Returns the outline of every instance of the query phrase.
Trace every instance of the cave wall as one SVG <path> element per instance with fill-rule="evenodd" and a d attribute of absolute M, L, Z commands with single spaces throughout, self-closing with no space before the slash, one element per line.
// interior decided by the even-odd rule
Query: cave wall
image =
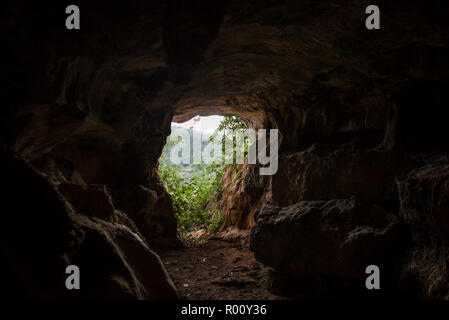
<path fill-rule="evenodd" d="M 1 76 L 3 105 L 0 125 L 2 145 L 52 180 L 68 203 L 77 201 L 73 194 L 90 194 L 75 215 L 84 216 L 100 194 L 110 193 L 112 205 L 121 218 L 102 215 L 96 227 L 100 230 L 118 230 L 127 224 L 151 247 L 178 246 L 175 217 L 169 196 L 157 175 L 157 161 L 170 130 L 171 121 L 185 121 L 197 114 L 238 115 L 252 128 L 278 128 L 281 135 L 279 172 L 271 177 L 258 176 L 258 166 L 243 165 L 243 173 L 222 201 L 225 226 L 253 227 L 252 247 L 260 261 L 273 267 L 280 273 L 317 287 L 309 278 L 313 270 L 284 268 L 283 259 L 305 259 L 312 265 L 316 263 L 294 250 L 273 250 L 279 255 L 274 262 L 268 257 L 265 243 L 285 245 L 282 239 L 284 229 L 314 230 L 309 241 L 314 241 L 327 231 L 318 227 L 329 214 L 341 214 L 342 220 L 328 222 L 331 229 L 346 226 L 335 238 L 342 245 L 341 256 L 352 257 L 366 245 L 383 248 L 393 230 L 402 230 L 395 243 L 398 253 L 385 267 L 395 282 L 393 287 L 412 286 L 419 297 L 447 296 L 445 289 L 434 290 L 432 283 L 445 283 L 447 258 L 445 230 L 437 237 L 431 236 L 440 223 L 429 221 L 424 229 L 416 227 L 425 211 L 427 217 L 444 217 L 446 210 L 431 197 L 414 202 L 423 185 L 434 190 L 426 181 L 434 174 L 443 180 L 444 170 L 427 171 L 426 166 L 438 166 L 434 159 L 448 151 L 447 137 L 449 56 L 448 28 L 445 23 L 449 12 L 445 1 L 378 1 L 382 14 L 382 30 L 368 32 L 364 25 L 367 1 L 204 1 L 136 1 L 124 3 L 78 1 L 82 17 L 82 30 L 68 31 L 64 26 L 66 2 L 44 6 L 23 1 L 7 2 L 1 5 L 1 30 L 4 47 L 3 70 Z M 331 282 L 336 278 L 353 281 L 361 272 L 342 264 L 337 268 L 314 270 Z M 319 212 L 311 221 L 300 218 L 304 212 Z M 428 265 L 437 260 L 440 271 L 433 275 Z M 404 268 L 408 270 L 405 283 L 396 283 Z M 276 216 L 285 218 L 287 224 L 275 225 Z M 417 249 L 422 238 L 431 238 L 422 249 Z M 328 244 L 318 241 L 312 251 Z M 356 261 L 361 267 L 370 256 Z M 444 187 L 437 195 L 444 200 Z M 374 258 L 384 258 L 378 249 Z M 332 265 L 329 256 L 322 263 Z M 367 219 L 359 220 L 366 210 Z"/>
<path fill-rule="evenodd" d="M 9 294 L 8 299 L 24 298 L 29 299 L 178 299 L 179 295 L 176 289 L 158 256 L 151 250 L 133 222 L 122 212 L 115 208 L 106 185 L 97 185 L 81 186 L 70 183 L 52 160 L 47 161 L 46 168 L 52 175 L 43 174 L 19 156 L 2 149 L 0 153 L 1 172 L 3 180 L 1 199 L 2 220 L 6 226 L 1 235 L 0 253 L 2 258 L 1 270 L 5 278 L 4 289 Z M 65 270 L 68 265 L 76 265 L 81 271 L 81 290 L 67 290 L 65 283 L 66 275 Z"/>

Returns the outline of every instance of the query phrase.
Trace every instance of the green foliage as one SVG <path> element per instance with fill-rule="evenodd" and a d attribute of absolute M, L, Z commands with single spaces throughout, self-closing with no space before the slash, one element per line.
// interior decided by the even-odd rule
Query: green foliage
<path fill-rule="evenodd" d="M 212 142 L 219 142 L 221 138 L 222 149 L 223 155 L 225 152 L 225 147 L 227 144 L 233 146 L 233 150 L 237 151 L 232 155 L 232 163 L 235 170 L 236 168 L 236 154 L 240 152 L 245 157 L 247 156 L 249 147 L 251 142 L 249 139 L 245 138 L 242 144 L 237 144 L 237 140 L 235 135 L 232 135 L 233 131 L 237 131 L 240 129 L 246 129 L 246 126 L 243 121 L 238 118 L 234 116 L 225 116 L 219 125 L 216 131 L 210 136 L 209 141 Z"/>
<path fill-rule="evenodd" d="M 171 196 L 173 204 L 178 220 L 178 232 L 183 235 L 200 228 L 206 228 L 212 232 L 217 232 L 222 222 L 222 215 L 211 205 L 212 199 L 216 198 L 218 194 L 223 188 L 224 184 L 222 180 L 226 166 L 221 159 L 217 159 L 214 163 L 206 165 L 207 164 L 173 165 L 169 160 L 169 151 L 175 142 L 169 142 L 165 147 L 159 161 L 159 168 L 158 172 L 167 189 Z M 233 117 L 225 117 L 211 139 L 221 136 L 225 139 L 230 130 L 240 128 L 245 128 L 244 123 L 240 119 Z"/>
<path fill-rule="evenodd" d="M 223 221 L 223 215 L 219 213 L 221 212 L 216 211 L 217 215 L 213 214 L 210 219 L 209 223 L 208 228 L 212 233 L 215 233 L 219 231 L 219 227 L 220 228 Z"/>
<path fill-rule="evenodd" d="M 213 213 L 207 210 L 207 205 L 210 199 L 212 199 L 222 187 L 222 181 L 223 165 L 219 163 L 208 165 L 200 164 L 196 165 L 197 171 L 193 173 L 189 180 L 182 176 L 180 172 L 182 169 L 182 165 L 173 166 L 169 163 L 161 159 L 159 167 L 159 174 L 167 189 L 171 196 L 174 208 L 178 218 L 178 231 L 183 235 L 191 231 L 204 227 L 209 229 L 209 225 L 214 223 L 212 218 Z"/>
<path fill-rule="evenodd" d="M 223 120 L 220 122 L 219 126 L 216 131 L 217 132 L 222 132 L 225 134 L 231 130 L 241 129 L 245 129 L 246 127 L 242 120 L 234 116 L 225 116 Z"/>

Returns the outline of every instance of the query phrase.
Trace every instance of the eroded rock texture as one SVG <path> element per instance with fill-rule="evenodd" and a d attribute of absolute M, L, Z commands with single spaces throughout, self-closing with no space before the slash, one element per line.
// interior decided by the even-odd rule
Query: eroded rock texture
<path fill-rule="evenodd" d="M 399 243 L 397 238 L 402 236 L 398 229 L 398 219 L 394 216 L 375 206 L 357 206 L 355 199 L 344 199 L 342 200 L 316 201 L 302 201 L 287 207 L 266 206 L 259 212 L 257 225 L 253 231 L 252 243 L 257 245 L 253 247 L 257 258 L 264 261 L 282 273 L 295 275 L 310 274 L 325 274 L 330 276 L 351 278 L 356 277 L 363 278 L 364 269 L 373 261 L 378 261 L 381 267 L 393 262 L 398 250 L 404 243 Z M 391 246 L 397 242 L 398 247 Z"/>
<path fill-rule="evenodd" d="M 131 220 L 113 207 L 109 193 L 101 186 L 80 187 L 67 182 L 57 185 L 44 175 L 39 173 L 24 161 L 2 149 L 0 158 L 3 186 L 1 196 L 1 210 L 5 227 L 1 235 L 2 273 L 6 280 L 6 290 L 16 298 L 79 298 L 176 299 L 178 295 L 177 291 L 157 255 L 151 251 Z M 73 263 L 81 269 L 82 290 L 67 290 L 65 286 L 65 268 Z"/>
<path fill-rule="evenodd" d="M 87 295 L 150 297 L 159 290 L 163 296 L 177 296 L 168 288 L 151 281 L 158 278 L 140 270 L 147 262 L 159 271 L 159 279 L 166 277 L 148 247 L 177 246 L 176 220 L 169 196 L 157 175 L 157 162 L 173 121 L 184 121 L 198 114 L 238 115 L 252 128 L 279 128 L 281 137 L 279 172 L 272 177 L 260 177 L 257 166 L 243 165 L 241 174 L 220 200 L 225 226 L 255 227 L 252 246 L 261 260 L 289 276 L 301 274 L 319 297 L 321 279 L 335 276 L 344 278 L 343 282 L 333 280 L 328 293 L 332 296 L 347 279 L 360 279 L 359 269 L 368 259 L 355 259 L 352 267 L 347 260 L 332 264 L 331 245 L 342 255 L 362 252 L 365 245 L 383 262 L 390 253 L 380 253 L 388 238 L 376 235 L 397 225 L 406 225 L 391 241 L 399 256 L 417 252 L 403 267 L 410 271 L 403 277 L 417 296 L 444 297 L 447 256 L 442 228 L 447 212 L 435 202 L 437 197 L 423 198 L 422 192 L 444 176 L 444 170 L 412 171 L 431 164 L 431 158 L 448 152 L 448 116 L 449 38 L 447 1 L 377 1 L 381 11 L 381 30 L 369 31 L 365 28 L 365 8 L 371 2 L 346 0 L 244 1 L 175 0 L 114 2 L 80 0 L 81 30 L 65 30 L 65 3 L 47 5 L 10 0 L 1 4 L 0 21 L 2 48 L 0 143 L 31 163 L 34 169 L 19 164 L 12 180 L 18 193 L 9 193 L 17 207 L 4 223 L 9 236 L 1 238 L 8 271 L 17 281 L 17 294 L 52 296 L 57 286 L 53 274 L 63 272 L 61 254 L 80 248 L 79 262 L 98 259 L 100 251 L 114 267 L 99 262 L 91 277 L 96 285 Z M 24 251 L 39 256 L 29 245 L 45 248 L 39 261 L 48 260 L 49 271 L 43 271 L 52 285 L 26 278 L 29 267 Z M 263 254 L 262 242 L 283 238 L 284 229 L 302 231 L 291 237 L 293 251 L 278 247 L 279 262 Z M 395 263 L 391 262 L 392 288 L 399 282 Z M 284 255 L 290 256 L 298 267 L 284 268 Z M 398 242 L 410 232 L 414 238 L 409 247 Z M 80 230 L 87 236 L 74 235 L 77 244 L 68 245 L 73 230 Z M 310 256 L 310 250 L 322 254 L 323 266 Z M 50 185 L 38 191 L 27 179 Z M 320 241 L 328 232 L 329 227 L 336 242 Z M 310 236 L 306 247 L 292 240 Z M 357 237 L 350 236 L 359 226 L 367 232 Z M 27 199 L 40 199 L 33 207 L 26 207 Z M 433 215 L 439 219 L 417 227 Z M 410 177 L 400 181 L 398 190 L 396 177 Z M 282 226 L 276 225 L 277 217 L 282 218 Z M 438 268 L 432 269 L 432 261 L 437 261 Z M 297 288 L 288 288 L 296 296 Z M 352 248 L 342 246 L 348 241 Z"/>
<path fill-rule="evenodd" d="M 309 288 L 299 286 L 293 296 L 327 295 L 335 297 L 348 295 L 345 286 L 350 282 L 353 295 L 367 293 L 364 287 L 365 271 L 366 267 L 373 264 L 378 266 L 383 272 L 382 290 L 386 291 L 391 290 L 393 280 L 400 275 L 400 268 L 405 250 L 409 244 L 408 234 L 404 231 L 404 227 L 393 213 L 387 212 L 379 206 L 358 205 L 355 199 L 343 199 L 324 201 L 302 201 L 287 207 L 265 206 L 259 212 L 257 218 L 257 224 L 252 231 L 251 243 L 257 259 L 272 267 L 281 274 L 291 276 L 294 282 L 309 276 L 315 276 L 322 282 L 327 284 L 332 280 L 340 283 L 340 287 L 334 287 L 332 292 L 330 288 L 320 293 L 311 293 Z"/>
<path fill-rule="evenodd" d="M 401 203 L 400 214 L 411 228 L 415 244 L 415 248 L 411 252 L 406 268 L 406 275 L 414 280 L 422 291 L 421 294 L 426 297 L 437 297 L 441 299 L 449 299 L 448 282 L 448 265 L 449 199 L 449 168 L 448 159 L 444 158 L 433 164 L 413 170 L 409 174 L 398 179 Z"/>

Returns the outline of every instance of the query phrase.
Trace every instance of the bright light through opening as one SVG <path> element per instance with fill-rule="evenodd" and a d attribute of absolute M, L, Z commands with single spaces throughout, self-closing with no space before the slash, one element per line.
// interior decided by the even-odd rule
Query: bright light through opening
<path fill-rule="evenodd" d="M 218 127 L 220 123 L 224 118 L 223 116 L 214 115 L 212 116 L 206 116 L 202 117 L 197 115 L 193 118 L 185 122 L 181 123 L 172 122 L 172 128 L 175 127 L 182 127 L 188 129 L 192 128 L 196 130 L 209 133 L 213 133 Z"/>

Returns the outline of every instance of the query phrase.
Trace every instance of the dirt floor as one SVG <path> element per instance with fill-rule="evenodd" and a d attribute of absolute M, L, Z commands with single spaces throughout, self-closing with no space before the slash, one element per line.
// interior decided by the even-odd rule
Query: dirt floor
<path fill-rule="evenodd" d="M 266 280 L 269 269 L 256 261 L 253 254 L 248 247 L 248 233 L 233 230 L 213 236 L 200 232 L 192 237 L 183 240 L 185 247 L 181 249 L 173 250 L 160 253 L 160 256 L 179 291 L 183 299 L 239 300 L 254 299 L 262 300 L 269 299 L 283 299 L 270 293 L 266 288 Z"/>

